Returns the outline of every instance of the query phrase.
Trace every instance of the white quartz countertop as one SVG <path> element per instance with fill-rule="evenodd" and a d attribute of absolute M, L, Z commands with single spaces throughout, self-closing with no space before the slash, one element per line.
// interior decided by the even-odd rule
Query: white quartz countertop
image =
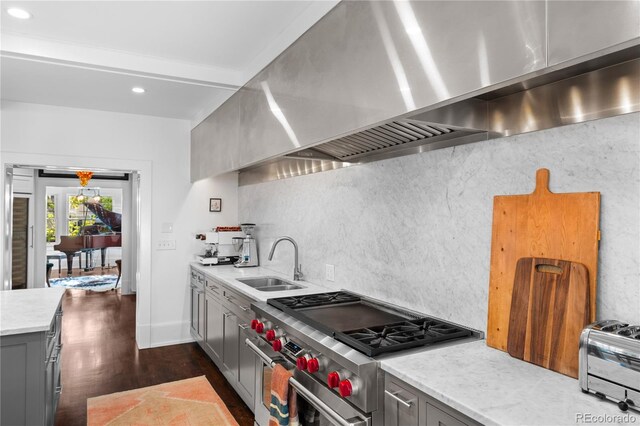
<path fill-rule="evenodd" d="M 56 311 L 65 292 L 65 288 L 38 288 L 36 289 L 29 289 L 5 291 L 0 291 L 0 336 L 44 331 L 48 330 L 54 317 Z"/>
<path fill-rule="evenodd" d="M 260 301 L 265 301 L 270 298 L 284 297 L 330 291 L 331 290 L 313 283 L 305 281 L 293 281 L 292 277 L 263 267 L 236 268 L 232 265 L 217 266 L 219 265 L 206 266 L 193 262 L 190 266 L 204 274 L 222 281 L 231 288 L 253 299 Z M 279 278 L 304 287 L 298 290 L 278 291 L 263 292 L 255 289 L 237 280 L 239 279 L 257 277 L 266 277 L 266 276 Z"/>
<path fill-rule="evenodd" d="M 617 423 L 640 424 L 640 415 L 632 412 L 621 412 L 614 402 L 598 400 L 595 396 L 582 393 L 577 380 L 512 357 L 507 353 L 488 347 L 485 341 L 481 340 L 388 359 L 380 361 L 382 369 L 432 397 L 485 425 L 570 425 L 590 423 Z M 588 421 L 585 416 L 581 422 L 579 415 L 603 416 L 604 421 Z"/>

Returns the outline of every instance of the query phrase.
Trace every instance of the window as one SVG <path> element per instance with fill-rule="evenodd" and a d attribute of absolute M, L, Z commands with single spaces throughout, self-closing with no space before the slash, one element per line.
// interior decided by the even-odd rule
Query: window
<path fill-rule="evenodd" d="M 46 219 L 46 243 L 56 242 L 56 229 L 55 206 L 55 196 L 50 194 L 47 198 Z"/>
<path fill-rule="evenodd" d="M 77 196 L 73 195 L 69 195 L 68 200 L 67 235 L 72 236 L 80 235 L 81 228 L 96 225 L 98 228 L 98 232 L 107 232 L 109 229 L 102 229 L 100 219 L 85 206 L 82 201 L 78 200 Z M 102 196 L 100 202 L 106 211 L 107 210 L 112 211 L 113 201 L 112 197 L 108 196 Z"/>

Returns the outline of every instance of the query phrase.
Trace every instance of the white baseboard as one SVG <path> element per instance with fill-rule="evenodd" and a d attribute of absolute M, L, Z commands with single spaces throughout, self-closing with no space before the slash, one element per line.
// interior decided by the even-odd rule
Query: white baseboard
<path fill-rule="evenodd" d="M 143 349 L 151 347 L 150 338 L 149 340 L 150 334 L 150 324 L 136 324 L 136 342 L 139 349 Z"/>
<path fill-rule="evenodd" d="M 190 333 L 190 324 L 187 320 L 183 322 L 172 322 L 153 324 L 151 325 L 151 329 L 149 347 L 158 347 L 193 342 L 194 340 Z"/>
<path fill-rule="evenodd" d="M 171 341 L 155 342 L 150 345 L 149 348 L 154 348 L 173 345 L 191 343 L 196 341 L 190 336 L 188 339 Z"/>

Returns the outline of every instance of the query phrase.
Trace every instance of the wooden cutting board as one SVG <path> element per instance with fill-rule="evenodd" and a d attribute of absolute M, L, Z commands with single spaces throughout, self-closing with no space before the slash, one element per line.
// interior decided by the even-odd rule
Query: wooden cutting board
<path fill-rule="evenodd" d="M 578 360 L 580 335 L 583 328 L 589 324 L 589 275 L 586 267 L 579 263 L 553 259 L 533 258 L 521 258 L 517 263 L 512 297 L 508 338 L 508 353 L 512 356 L 578 379 Z"/>
<path fill-rule="evenodd" d="M 532 257 L 562 259 L 583 264 L 588 268 L 590 297 L 589 321 L 595 321 L 596 285 L 599 232 L 600 192 L 555 194 L 549 191 L 549 169 L 538 169 L 536 176 L 536 188 L 532 194 L 525 195 L 495 196 L 494 202 L 487 335 L 487 345 L 505 351 L 507 344 L 512 293 L 517 260 L 524 257 Z"/>

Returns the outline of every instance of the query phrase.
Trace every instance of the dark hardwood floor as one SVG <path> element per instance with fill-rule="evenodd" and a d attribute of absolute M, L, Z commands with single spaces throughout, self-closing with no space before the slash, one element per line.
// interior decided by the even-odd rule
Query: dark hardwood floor
<path fill-rule="evenodd" d="M 135 315 L 136 301 L 135 296 L 123 296 L 118 292 L 109 291 L 104 293 L 88 292 L 81 290 L 67 290 L 63 300 L 63 320 L 62 379 L 63 389 L 56 416 L 55 425 L 60 426 L 85 425 L 87 412 L 86 407 L 87 398 L 204 375 L 224 402 L 240 425 L 253 425 L 253 414 L 227 382 L 222 374 L 197 344 L 193 343 L 138 350 L 135 340 Z"/>

